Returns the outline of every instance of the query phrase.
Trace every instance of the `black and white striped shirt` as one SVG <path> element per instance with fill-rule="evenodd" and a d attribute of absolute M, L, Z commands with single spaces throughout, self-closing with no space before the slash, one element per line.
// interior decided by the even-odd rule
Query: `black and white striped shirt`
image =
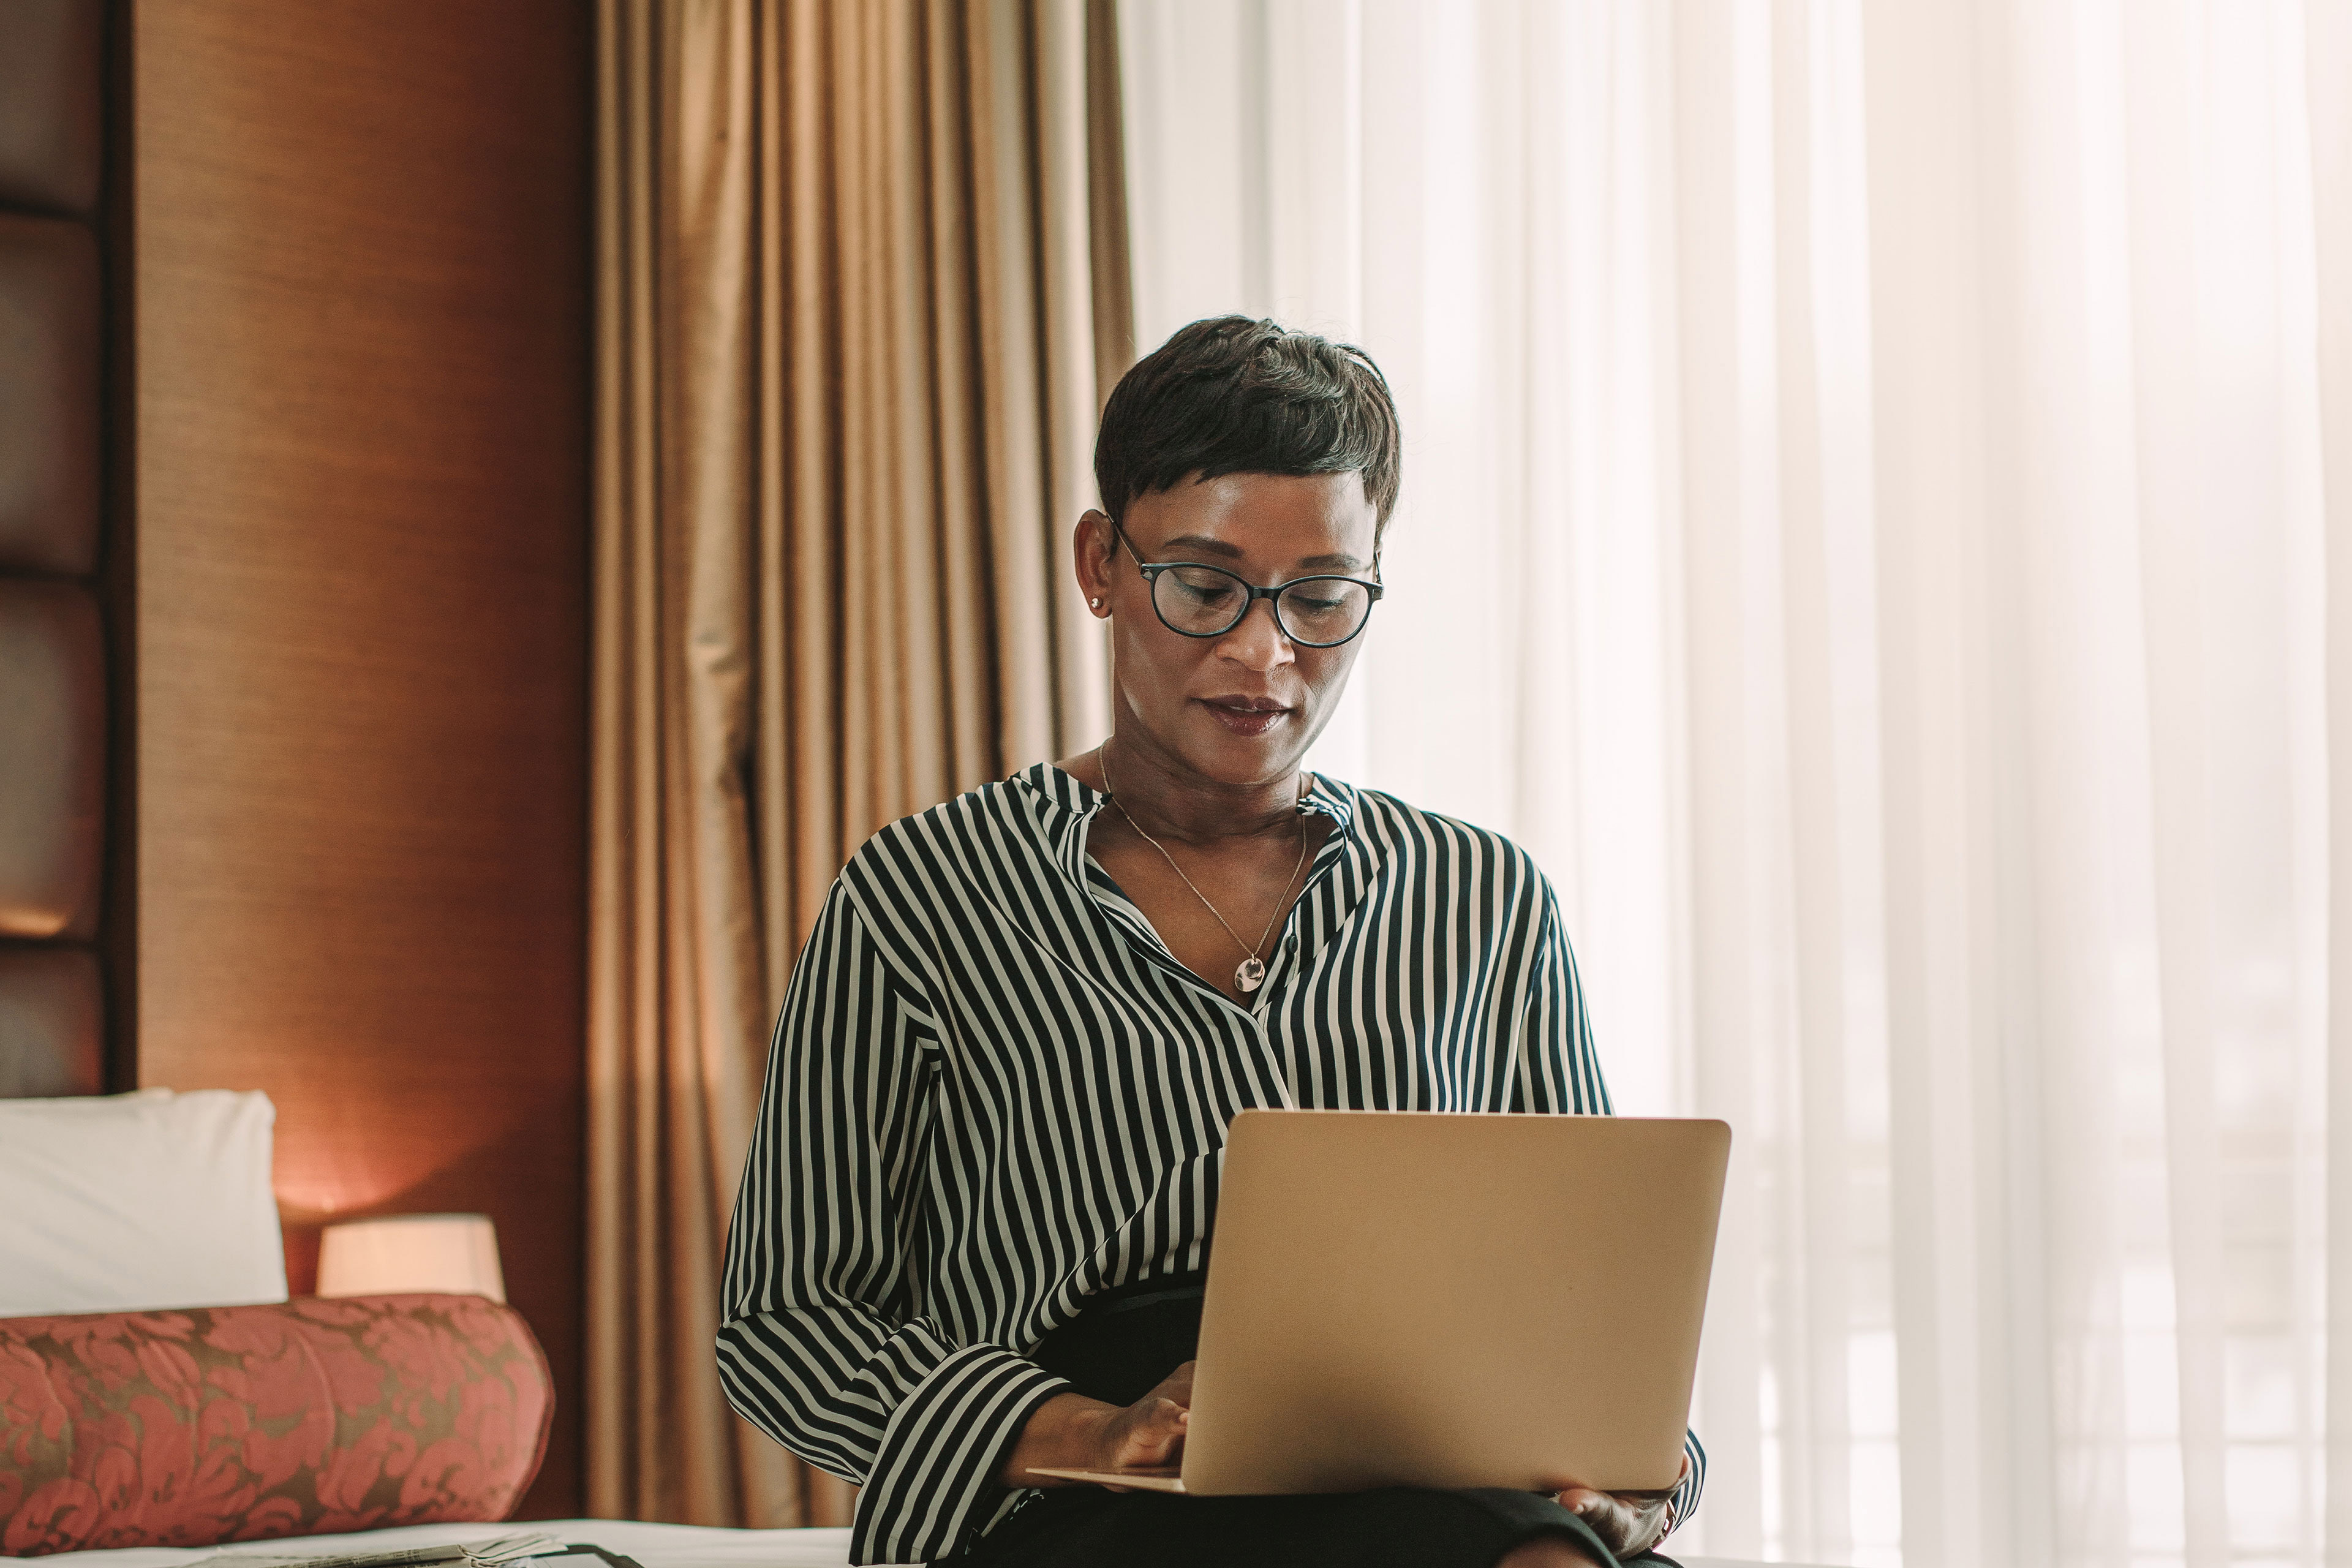
<path fill-rule="evenodd" d="M 887 826 L 858 850 L 835 885 L 786 994 L 730 1236 L 718 1362 L 733 1405 L 800 1457 L 862 1485 L 851 1561 L 907 1563 L 943 1558 L 1004 1510 L 1009 1496 L 992 1480 L 1032 1411 L 1068 1385 L 1023 1356 L 1097 1289 L 1201 1267 L 1212 1226 L 1224 1131 L 1234 1113 L 1254 1107 L 1606 1113 L 1609 1104 L 1553 894 L 1528 855 L 1502 837 L 1317 776 L 1300 807 L 1332 823 L 1252 1006 L 1239 1005 L 1187 972 L 1087 851 L 1087 826 L 1108 797 L 1045 763 Z M 1675 1500 L 1685 1519 L 1702 1482 L 1704 1456 L 1692 1441 L 1693 1474 Z"/>

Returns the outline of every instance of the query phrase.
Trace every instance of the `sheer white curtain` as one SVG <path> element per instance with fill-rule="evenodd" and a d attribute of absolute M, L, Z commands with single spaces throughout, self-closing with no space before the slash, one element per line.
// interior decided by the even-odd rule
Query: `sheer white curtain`
<path fill-rule="evenodd" d="M 2352 7 L 2338 0 L 1125 0 L 1121 11 L 1139 342 L 1227 309 L 1271 314 L 1364 343 L 1394 380 L 1407 428 L 1406 496 L 1386 552 L 1391 594 L 1318 766 L 1515 833 L 1538 854 L 1566 899 L 1621 1108 L 1724 1115 L 1739 1133 L 1696 1418 L 1716 1464 L 1686 1549 L 1857 1564 L 2352 1564 Z"/>

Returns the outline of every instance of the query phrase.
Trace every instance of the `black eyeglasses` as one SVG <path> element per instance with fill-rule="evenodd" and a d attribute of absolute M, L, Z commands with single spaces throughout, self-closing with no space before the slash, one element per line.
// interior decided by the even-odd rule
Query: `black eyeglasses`
<path fill-rule="evenodd" d="M 1147 563 L 1114 521 L 1114 532 L 1133 557 L 1151 589 L 1153 608 L 1164 626 L 1181 635 L 1195 637 L 1218 637 L 1239 626 L 1257 599 L 1270 600 L 1278 629 L 1293 643 L 1314 647 L 1338 647 L 1362 631 L 1373 605 L 1385 593 L 1379 583 L 1339 575 L 1311 575 L 1270 587 L 1258 586 L 1223 568 L 1187 563 Z"/>

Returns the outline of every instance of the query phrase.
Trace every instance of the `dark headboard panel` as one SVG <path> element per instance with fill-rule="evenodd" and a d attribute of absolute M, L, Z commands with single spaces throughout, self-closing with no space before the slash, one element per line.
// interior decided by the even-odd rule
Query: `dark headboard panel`
<path fill-rule="evenodd" d="M 0 1098 L 96 1093 L 105 1081 L 101 886 L 106 833 L 108 664 L 101 604 L 101 392 L 105 357 L 100 213 L 105 19 L 102 0 L 10 0 L 0 20 Z"/>

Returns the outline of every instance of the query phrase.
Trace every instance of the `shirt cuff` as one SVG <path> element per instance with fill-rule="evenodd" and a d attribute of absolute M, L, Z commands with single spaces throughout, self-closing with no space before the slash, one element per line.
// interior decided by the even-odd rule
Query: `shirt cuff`
<path fill-rule="evenodd" d="M 1704 1489 L 1706 1463 L 1706 1453 L 1695 1433 L 1686 1431 L 1685 1451 L 1691 1463 L 1690 1472 L 1670 1494 L 1668 1534 L 1686 1521 L 1695 1510 Z"/>
<path fill-rule="evenodd" d="M 903 1333 L 897 1348 L 919 1353 L 936 1347 L 940 1359 L 902 1397 L 889 1417 L 856 1509 L 850 1551 L 853 1564 L 930 1563 L 950 1557 L 1004 1491 L 994 1480 L 1034 1410 L 1072 1385 L 1008 1350 L 989 1344 L 950 1350 L 924 1333 L 924 1345 L 908 1344 Z"/>

